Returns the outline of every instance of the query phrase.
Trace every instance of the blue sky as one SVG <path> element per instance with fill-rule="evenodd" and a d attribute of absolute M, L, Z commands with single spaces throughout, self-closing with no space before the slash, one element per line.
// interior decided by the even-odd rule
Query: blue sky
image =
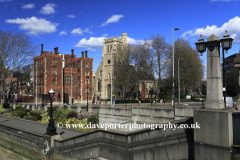
<path fill-rule="evenodd" d="M 240 12 L 239 14 L 240 1 L 236 0 L 147 0 L 101 0 L 103 1 L 95 0 L 43 0 L 39 1 L 27 0 L 0 0 L 0 30 L 18 32 L 28 33 L 34 44 L 39 46 L 39 55 L 40 53 L 40 45 L 44 43 L 44 51 L 54 51 L 54 47 L 59 47 L 59 53 L 70 54 L 73 48 L 75 53 L 79 58 L 82 51 L 88 50 L 88 57 L 94 58 L 93 71 L 96 71 L 102 57 L 102 53 L 103 39 L 115 36 L 120 37 L 122 32 L 127 32 L 128 36 L 128 43 L 135 44 L 150 38 L 154 34 L 159 34 L 165 37 L 166 41 L 172 45 L 172 27 L 181 29 L 174 32 L 174 40 L 181 38 L 186 38 L 190 43 L 193 48 L 195 48 L 195 42 L 199 39 L 201 33 L 206 42 L 210 34 L 215 34 L 221 39 L 225 33 L 225 30 L 228 30 L 228 34 L 234 39 L 232 48 L 225 57 L 239 52 L 240 46 Z M 207 64 L 207 56 L 205 52 L 201 58 L 204 64 Z"/>

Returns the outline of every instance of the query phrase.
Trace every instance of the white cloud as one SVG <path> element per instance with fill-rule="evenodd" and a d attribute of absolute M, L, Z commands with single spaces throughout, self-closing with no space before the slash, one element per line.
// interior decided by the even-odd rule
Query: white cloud
<path fill-rule="evenodd" d="M 106 37 L 104 36 L 102 37 L 92 37 L 88 40 L 85 38 L 81 39 L 75 46 L 76 47 L 82 47 L 87 48 L 92 50 L 101 49 L 102 49 L 104 40 Z M 127 41 L 128 43 L 133 44 L 138 44 L 143 42 L 143 40 L 136 40 L 132 38 L 129 38 L 128 36 Z"/>
<path fill-rule="evenodd" d="M 132 44 L 140 44 L 144 42 L 144 40 L 136 40 L 132 38 L 128 37 L 127 38 L 127 43 Z"/>
<path fill-rule="evenodd" d="M 24 9 L 28 9 L 35 8 L 35 5 L 33 4 L 28 4 L 24 5 L 20 8 Z"/>
<path fill-rule="evenodd" d="M 101 36 L 106 37 L 108 36 L 108 34 L 104 34 Z"/>
<path fill-rule="evenodd" d="M 66 35 L 68 34 L 64 31 L 63 31 L 58 34 L 62 35 Z"/>
<path fill-rule="evenodd" d="M 189 38 L 186 36 L 195 36 L 200 37 L 200 34 L 202 34 L 203 38 L 207 38 L 213 34 L 214 34 L 220 38 L 221 38 L 225 35 L 225 31 L 226 29 L 229 36 L 234 39 L 233 42 L 234 43 L 240 43 L 240 18 L 237 16 L 232 19 L 231 19 L 227 22 L 224 23 L 221 27 L 217 27 L 216 25 L 209 26 L 209 25 L 205 28 L 197 28 L 194 32 L 194 30 L 187 31 L 184 33 L 183 33 L 181 37 L 184 38 Z"/>
<path fill-rule="evenodd" d="M 71 34 L 78 35 L 76 34 L 80 35 L 84 35 L 82 33 L 82 29 L 80 28 L 76 28 L 78 29 L 73 29 L 71 33 Z"/>
<path fill-rule="evenodd" d="M 31 17 L 31 18 L 22 19 L 16 18 L 18 19 L 12 19 L 4 20 L 8 23 L 11 23 L 20 24 L 19 29 L 21 30 L 25 30 L 29 32 L 27 33 L 34 35 L 41 34 L 52 33 L 56 31 L 56 27 L 58 26 L 58 23 L 51 23 L 51 22 L 44 19 L 39 19 L 35 17 Z"/>
<path fill-rule="evenodd" d="M 88 29 L 90 28 L 86 28 L 83 32 L 89 33 L 92 34 L 94 33 Z"/>
<path fill-rule="evenodd" d="M 50 14 L 54 14 L 55 12 L 55 8 L 54 7 L 58 6 L 52 3 L 49 3 L 44 6 L 42 8 L 39 13 L 46 14 L 44 15 Z"/>
<path fill-rule="evenodd" d="M 75 15 L 68 15 L 67 17 L 71 18 L 75 18 Z"/>
<path fill-rule="evenodd" d="M 114 23 L 118 22 L 120 18 L 125 17 L 122 15 L 112 15 L 108 20 L 101 25 L 101 26 L 105 26 L 110 23 Z"/>
<path fill-rule="evenodd" d="M 101 49 L 103 46 L 103 40 L 107 37 L 92 37 L 88 40 L 85 38 L 81 39 L 75 46 L 76 47 L 82 47 L 87 48 L 92 50 Z"/>

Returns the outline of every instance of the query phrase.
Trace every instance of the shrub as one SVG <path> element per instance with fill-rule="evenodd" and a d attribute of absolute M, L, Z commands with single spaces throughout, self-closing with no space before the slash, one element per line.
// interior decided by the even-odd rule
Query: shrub
<path fill-rule="evenodd" d="M 48 123 L 50 118 L 50 117 L 47 112 L 45 112 L 41 114 L 42 119 L 40 120 L 37 121 L 43 123 Z"/>
<path fill-rule="evenodd" d="M 54 111 L 53 114 L 53 119 L 61 119 L 59 118 L 63 119 L 67 117 L 67 115 L 73 110 L 70 110 L 66 108 L 61 107 L 61 108 L 56 109 L 55 113 Z"/>
<path fill-rule="evenodd" d="M 88 120 L 89 124 L 91 121 L 91 124 L 99 124 L 99 112 L 96 113 L 96 114 L 89 117 Z"/>
<path fill-rule="evenodd" d="M 13 106 L 10 106 L 9 109 L 13 111 Z"/>
<path fill-rule="evenodd" d="M 40 110 L 40 112 L 36 111 L 32 111 L 28 112 L 28 115 L 34 117 L 36 117 L 36 120 L 41 120 L 42 119 L 41 112 Z"/>
<path fill-rule="evenodd" d="M 81 128 L 77 125 L 76 128 L 77 129 L 87 129 L 88 120 L 86 119 L 80 120 L 76 118 L 70 118 L 68 119 L 63 123 L 65 127 L 66 125 L 67 124 L 82 124 L 83 128 Z"/>
<path fill-rule="evenodd" d="M 24 118 L 22 117 L 27 116 L 27 112 L 20 112 L 19 115 L 20 118 Z"/>
<path fill-rule="evenodd" d="M 5 101 L 3 104 L 3 108 L 8 109 L 9 109 L 10 104 L 9 103 Z"/>
<path fill-rule="evenodd" d="M 75 111 L 71 111 L 67 116 L 67 119 L 72 118 L 77 118 L 77 113 Z"/>
<path fill-rule="evenodd" d="M 3 111 L 7 109 L 3 108 L 3 105 L 2 104 L 0 107 L 0 111 Z"/>
<path fill-rule="evenodd" d="M 15 108 L 15 110 L 21 110 L 22 108 L 22 106 L 21 105 L 17 105 Z"/>

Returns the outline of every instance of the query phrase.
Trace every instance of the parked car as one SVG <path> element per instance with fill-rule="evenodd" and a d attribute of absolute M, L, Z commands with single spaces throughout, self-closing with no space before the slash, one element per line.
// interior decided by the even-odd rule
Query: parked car
<path fill-rule="evenodd" d="M 226 97 L 226 107 L 233 107 L 234 106 L 233 99 L 232 97 Z"/>

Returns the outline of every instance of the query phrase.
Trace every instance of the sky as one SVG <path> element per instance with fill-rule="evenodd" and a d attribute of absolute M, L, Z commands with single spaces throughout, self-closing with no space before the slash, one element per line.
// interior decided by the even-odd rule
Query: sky
<path fill-rule="evenodd" d="M 183 38 L 189 41 L 190 45 L 195 49 L 195 44 L 202 34 L 205 42 L 210 35 L 214 34 L 222 39 L 227 29 L 229 35 L 234 39 L 232 47 L 225 56 L 226 57 L 239 52 L 240 48 L 240 14 L 239 10 L 240 4 L 240 0 L 145 0 L 75 0 L 10 0 L 0 0 L 0 30 L 7 31 L 12 31 L 15 33 L 27 33 L 33 43 L 39 47 L 39 52 L 36 54 L 40 55 L 41 44 L 44 44 L 43 51 L 54 51 L 54 47 L 58 47 L 59 53 L 67 54 L 71 54 L 71 49 L 74 49 L 74 53 L 77 57 L 81 57 L 81 51 L 88 50 L 88 57 L 93 58 L 93 71 L 96 71 L 102 58 L 103 39 L 113 37 L 121 37 L 122 32 L 127 32 L 128 38 L 128 43 L 133 44 L 141 43 L 144 40 L 148 40 L 152 35 L 159 34 L 164 37 L 167 43 L 172 44 L 172 28 L 180 28 L 174 32 L 174 42 L 179 38 Z M 207 63 L 206 51 L 201 58 L 205 67 Z"/>

